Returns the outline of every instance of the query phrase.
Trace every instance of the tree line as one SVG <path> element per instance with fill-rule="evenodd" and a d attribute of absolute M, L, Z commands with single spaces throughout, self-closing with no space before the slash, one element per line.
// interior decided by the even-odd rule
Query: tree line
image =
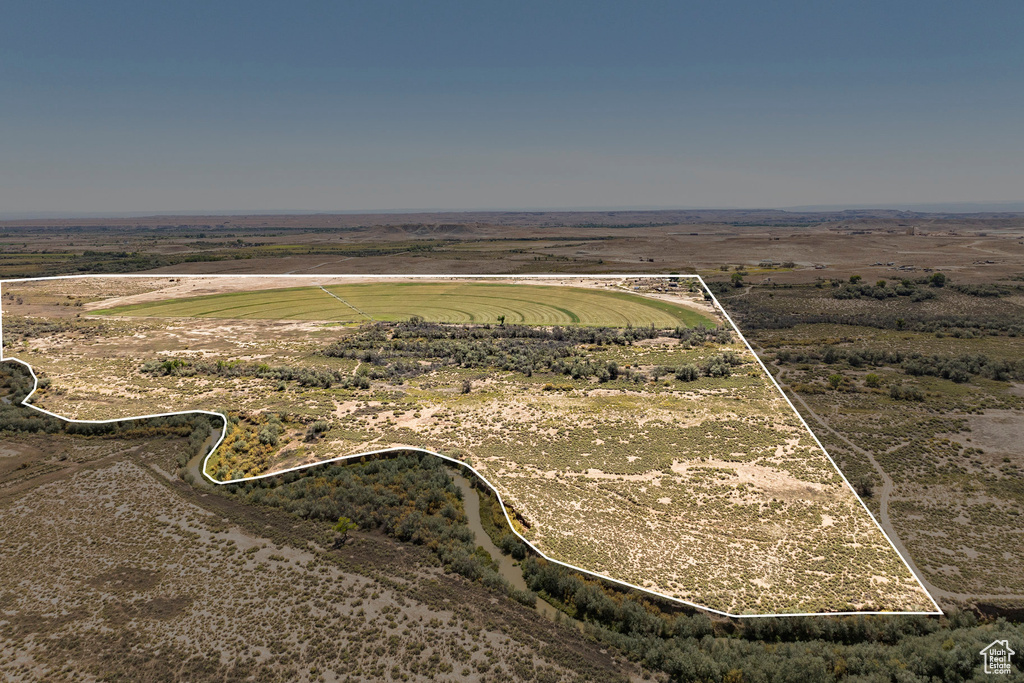
<path fill-rule="evenodd" d="M 959 383 L 968 382 L 972 376 L 978 376 L 999 381 L 1011 381 L 1024 379 L 1024 359 L 1009 360 L 993 359 L 984 354 L 962 354 L 955 356 L 873 349 L 848 349 L 827 346 L 815 351 L 794 351 L 783 349 L 776 353 L 776 361 L 780 363 L 818 361 L 831 365 L 844 362 L 855 368 L 866 366 L 900 368 L 909 376 L 936 376 Z"/>
<path fill-rule="evenodd" d="M 592 361 L 583 345 L 622 346 L 661 336 L 679 339 L 685 347 L 707 344 L 726 344 L 732 342 L 732 333 L 726 328 L 684 327 L 658 330 L 653 326 L 618 329 L 603 327 L 548 327 L 504 324 L 471 326 L 429 323 L 416 316 L 407 321 L 396 323 L 376 323 L 365 326 L 355 333 L 333 343 L 321 352 L 326 356 L 359 360 L 373 367 L 365 373 L 371 378 L 407 378 L 447 367 L 474 368 L 491 368 L 517 372 L 529 377 L 538 372 L 568 375 L 575 379 L 595 377 L 602 381 L 624 378 L 639 381 L 647 377 L 631 369 L 621 367 L 614 361 Z M 717 368 L 728 367 L 719 362 Z M 663 373 L 676 372 L 674 368 Z"/>
<path fill-rule="evenodd" d="M 405 453 L 344 464 L 333 464 L 227 486 L 227 492 L 248 503 L 278 507 L 296 516 L 336 524 L 340 518 L 347 518 L 364 530 L 378 530 L 399 540 L 428 547 L 447 570 L 484 584 L 530 606 L 536 603 L 536 594 L 515 589 L 498 572 L 491 556 L 477 547 L 473 533 L 467 525 L 462 505 L 462 494 L 449 475 L 442 461 L 433 456 L 416 452 Z"/>

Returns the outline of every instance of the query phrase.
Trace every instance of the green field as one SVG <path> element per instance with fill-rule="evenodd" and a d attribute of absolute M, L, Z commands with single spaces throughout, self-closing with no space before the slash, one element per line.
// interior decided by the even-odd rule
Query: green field
<path fill-rule="evenodd" d="M 302 287 L 219 294 L 130 305 L 95 311 L 95 314 L 152 317 L 200 317 L 207 318 L 319 320 L 343 322 L 399 321 L 418 315 L 428 321 L 451 323 L 498 323 L 501 316 L 510 324 L 611 326 L 616 327 L 653 325 L 659 328 L 686 326 L 715 326 L 714 322 L 704 315 L 671 303 L 626 293 L 569 287 L 469 282 L 397 282 L 330 285 L 327 290 L 344 301 L 331 296 L 319 287 Z"/>

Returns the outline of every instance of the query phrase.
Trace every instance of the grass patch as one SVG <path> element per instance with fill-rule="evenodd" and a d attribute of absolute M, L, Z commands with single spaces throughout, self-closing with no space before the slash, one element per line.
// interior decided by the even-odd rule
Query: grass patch
<path fill-rule="evenodd" d="M 673 304 L 626 293 L 579 288 L 468 282 L 449 283 L 364 283 L 329 286 L 328 291 L 352 305 L 347 305 L 316 287 L 297 287 L 201 296 L 122 306 L 96 311 L 100 315 L 116 315 L 150 317 L 191 317 L 253 319 L 296 319 L 350 322 L 365 320 L 354 308 L 379 321 L 401 321 L 417 315 L 430 322 L 493 324 L 573 325 L 621 327 L 653 325 L 660 328 L 680 326 L 716 326 L 707 316 Z"/>

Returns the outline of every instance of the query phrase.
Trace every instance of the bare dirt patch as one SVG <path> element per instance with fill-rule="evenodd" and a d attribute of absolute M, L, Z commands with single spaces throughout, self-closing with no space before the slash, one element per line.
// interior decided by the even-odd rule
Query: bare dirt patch
<path fill-rule="evenodd" d="M 1024 453 L 1021 448 L 1024 443 L 1024 412 L 1015 410 L 990 410 L 981 415 L 971 415 L 967 417 L 970 428 L 969 436 L 972 446 L 982 449 L 996 458 L 1008 457 L 1024 465 Z"/>

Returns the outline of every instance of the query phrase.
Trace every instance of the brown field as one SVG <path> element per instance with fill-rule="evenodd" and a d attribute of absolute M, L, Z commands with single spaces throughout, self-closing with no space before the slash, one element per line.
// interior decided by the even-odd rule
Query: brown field
<path fill-rule="evenodd" d="M 1014 214 L 962 216 L 889 211 L 816 213 L 791 213 L 776 211 L 670 211 L 662 212 L 624 212 L 271 216 L 192 216 L 127 219 L 0 222 L 0 275 L 11 277 L 80 272 L 249 273 L 563 273 L 682 272 L 714 277 L 721 265 L 747 267 L 751 282 L 811 282 L 820 277 L 846 278 L 856 272 L 870 280 L 932 268 L 947 271 L 963 282 L 992 282 L 1021 273 L 1024 256 L 1024 219 Z M 779 264 L 793 262 L 793 268 L 757 268 L 765 258 Z M 896 270 L 903 265 L 916 271 Z"/>
<path fill-rule="evenodd" d="M 0 513 L 4 521 L 0 557 L 0 670 L 6 680 L 94 680 L 98 679 L 315 681 L 362 680 L 616 680 L 639 679 L 638 670 L 579 635 L 480 585 L 442 572 L 425 549 L 399 543 L 375 533 L 357 533 L 354 543 L 333 550 L 323 527 L 280 512 L 257 508 L 195 490 L 168 474 L 183 443 L 173 439 L 122 441 L 48 435 L 0 440 Z"/>

